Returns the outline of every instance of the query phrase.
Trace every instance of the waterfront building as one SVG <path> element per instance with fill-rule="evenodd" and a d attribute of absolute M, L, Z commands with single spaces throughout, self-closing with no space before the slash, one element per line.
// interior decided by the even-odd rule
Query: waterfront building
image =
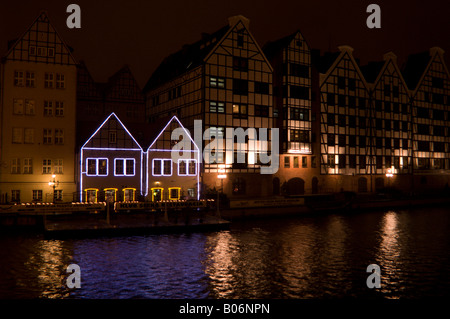
<path fill-rule="evenodd" d="M 80 178 L 79 185 L 80 201 L 92 202 L 103 201 L 134 201 L 138 199 L 143 199 L 144 183 L 143 151 L 140 145 L 120 120 L 115 113 L 111 113 L 85 143 L 80 150 Z"/>
<path fill-rule="evenodd" d="M 316 72 L 312 67 L 312 57 L 310 47 L 299 30 L 281 39 L 266 44 L 263 48 L 265 54 L 273 68 L 273 90 L 274 126 L 280 129 L 280 166 L 278 171 L 274 176 L 272 182 L 273 195 L 294 195 L 315 193 L 319 192 L 319 172 L 318 158 L 319 150 L 316 141 L 316 133 L 314 129 L 316 122 L 318 89 Z"/>
<path fill-rule="evenodd" d="M 173 116 L 162 129 L 151 143 L 146 152 L 147 164 L 148 169 L 146 175 L 148 200 L 154 201 L 188 199 L 200 199 L 200 150 L 195 142 L 176 116 Z"/>
<path fill-rule="evenodd" d="M 204 195 L 208 190 L 221 188 L 223 192 L 230 196 L 265 196 L 271 194 L 272 190 L 266 186 L 271 184 L 271 175 L 260 174 L 262 162 L 259 157 L 258 148 L 253 149 L 247 138 L 241 141 L 232 136 L 226 136 L 226 128 L 272 128 L 274 112 L 272 105 L 272 68 L 249 29 L 249 20 L 241 15 L 229 18 L 227 25 L 212 34 L 203 34 L 201 41 L 185 46 L 177 52 L 166 57 L 151 76 L 144 89 L 147 100 L 146 105 L 147 115 L 150 123 L 154 123 L 163 117 L 176 115 L 191 132 L 194 127 L 194 120 L 201 120 L 201 137 L 195 139 L 201 150 L 215 137 L 223 138 L 223 143 L 218 143 L 212 158 L 202 160 L 202 182 Z M 221 169 L 227 177 L 223 182 L 223 187 L 217 179 Z M 239 164 L 241 149 L 246 154 Z M 226 146 L 225 138 L 230 139 L 229 147 Z M 202 134 L 209 128 L 209 134 Z M 267 148 L 272 149 L 269 141 Z"/>
<path fill-rule="evenodd" d="M 76 88 L 76 62 L 69 48 L 54 28 L 45 12 L 41 12 L 28 29 L 16 41 L 11 41 L 8 50 L 1 60 L 1 107 L 0 186 L 1 202 L 37 202 L 74 201 L 76 192 L 75 167 L 74 152 L 75 148 Z"/>

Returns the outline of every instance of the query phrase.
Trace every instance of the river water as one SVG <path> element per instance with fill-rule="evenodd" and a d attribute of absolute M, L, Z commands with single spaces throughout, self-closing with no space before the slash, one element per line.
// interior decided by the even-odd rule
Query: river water
<path fill-rule="evenodd" d="M 363 298 L 417 298 L 450 296 L 450 209 L 445 207 L 362 212 L 347 214 L 330 214 L 314 217 L 283 218 L 235 222 L 229 230 L 205 233 L 154 235 L 87 239 L 53 240 L 44 239 L 41 234 L 0 234 L 0 298 L 195 298 L 262 298 L 317 299 L 350 297 Z M 70 264 L 77 264 L 80 268 L 81 288 L 68 288 L 66 268 Z M 380 288 L 368 288 L 366 281 L 371 274 L 366 270 L 371 263 L 380 266 Z"/>

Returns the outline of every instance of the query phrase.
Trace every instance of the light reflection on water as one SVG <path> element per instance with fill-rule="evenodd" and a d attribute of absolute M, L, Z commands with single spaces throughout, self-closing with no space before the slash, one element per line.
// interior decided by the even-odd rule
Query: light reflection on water
<path fill-rule="evenodd" d="M 72 240 L 45 240 L 39 235 L 14 236 L 0 235 L 0 298 L 324 298 L 347 297 L 376 298 L 413 298 L 448 295 L 450 291 L 450 243 L 448 234 L 450 218 L 446 207 L 398 211 L 370 212 L 347 215 L 330 214 L 326 216 L 263 220 L 235 223 L 229 231 L 206 233 L 139 236 Z M 66 266 L 76 262 L 81 268 L 81 288 L 69 290 L 65 285 Z M 381 289 L 368 289 L 366 267 L 374 262 L 381 267 Z"/>

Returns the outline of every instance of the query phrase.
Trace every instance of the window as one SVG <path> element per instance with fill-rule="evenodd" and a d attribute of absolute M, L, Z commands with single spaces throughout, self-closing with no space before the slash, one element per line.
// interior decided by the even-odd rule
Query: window
<path fill-rule="evenodd" d="M 225 78 L 215 77 L 210 77 L 210 87 L 224 89 L 225 87 Z"/>
<path fill-rule="evenodd" d="M 349 140 L 349 146 L 352 147 L 356 147 L 356 136 L 354 135 L 350 135 L 348 136 Z"/>
<path fill-rule="evenodd" d="M 383 148 L 383 141 L 382 137 L 376 137 L 376 148 Z"/>
<path fill-rule="evenodd" d="M 194 159 L 180 159 L 178 162 L 178 175 L 183 176 L 187 175 L 191 176 L 196 175 L 197 171 L 196 167 L 197 161 Z"/>
<path fill-rule="evenodd" d="M 44 78 L 44 87 L 47 88 L 53 88 L 54 86 L 54 74 L 52 73 L 47 73 L 46 71 Z"/>
<path fill-rule="evenodd" d="M 43 57 L 47 56 L 47 48 L 45 47 L 37 47 L 37 56 Z"/>
<path fill-rule="evenodd" d="M 366 137 L 364 136 L 359 136 L 359 147 L 361 148 L 365 148 L 366 146 Z"/>
<path fill-rule="evenodd" d="M 22 128 L 18 128 L 14 127 L 13 129 L 12 127 L 12 143 L 22 143 L 23 141 L 23 130 Z"/>
<path fill-rule="evenodd" d="M 65 87 L 65 76 L 64 74 L 56 73 L 56 88 L 59 89 L 64 89 Z"/>
<path fill-rule="evenodd" d="M 62 129 L 55 129 L 55 144 L 61 145 L 64 144 L 64 130 Z"/>
<path fill-rule="evenodd" d="M 356 168 L 356 155 L 349 155 L 349 168 Z"/>
<path fill-rule="evenodd" d="M 156 176 L 171 176 L 172 174 L 172 160 L 170 159 L 153 159 L 152 163 L 153 169 L 153 175 Z"/>
<path fill-rule="evenodd" d="M 54 162 L 54 174 L 63 174 L 63 159 L 55 159 Z"/>
<path fill-rule="evenodd" d="M 20 202 L 20 190 L 12 190 L 11 193 L 11 201 L 14 202 Z"/>
<path fill-rule="evenodd" d="M 178 159 L 178 175 L 183 176 L 183 175 L 187 175 L 187 160 L 180 159 L 179 161 Z"/>
<path fill-rule="evenodd" d="M 209 130 L 210 136 L 207 138 L 211 138 L 213 136 L 217 138 L 222 138 L 223 140 L 224 134 L 224 127 L 210 127 Z"/>
<path fill-rule="evenodd" d="M 24 86 L 24 72 L 22 71 L 14 71 L 14 86 Z"/>
<path fill-rule="evenodd" d="M 297 120 L 308 121 L 309 119 L 309 110 L 305 109 L 295 108 L 290 108 L 290 119 L 293 120 Z"/>
<path fill-rule="evenodd" d="M 209 108 L 210 112 L 220 113 L 224 113 L 225 111 L 225 104 L 222 102 L 218 102 L 212 101 L 210 102 L 210 106 Z"/>
<path fill-rule="evenodd" d="M 335 135 L 330 133 L 328 134 L 327 135 L 327 145 L 330 146 L 335 146 Z"/>
<path fill-rule="evenodd" d="M 328 113 L 327 116 L 327 124 L 330 126 L 334 126 L 335 124 L 335 114 Z"/>
<path fill-rule="evenodd" d="M 366 99 L 362 97 L 360 97 L 359 99 L 358 97 L 358 102 L 359 100 L 358 105 L 359 109 L 365 109 L 366 107 Z"/>
<path fill-rule="evenodd" d="M 290 158 L 289 156 L 285 156 L 284 159 L 284 168 L 289 168 L 290 166 Z"/>
<path fill-rule="evenodd" d="M 345 107 L 346 105 L 346 96 L 341 94 L 339 94 L 338 97 L 338 106 L 341 107 Z"/>
<path fill-rule="evenodd" d="M 344 169 L 346 168 L 346 155 L 342 154 L 338 155 L 338 162 L 339 160 L 338 166 L 339 168 Z"/>
<path fill-rule="evenodd" d="M 443 142 L 434 142 L 433 145 L 433 150 L 436 152 L 445 152 L 445 143 Z"/>
<path fill-rule="evenodd" d="M 263 82 L 254 82 L 254 87 L 255 93 L 264 94 L 269 94 L 269 83 Z"/>
<path fill-rule="evenodd" d="M 244 179 L 242 178 L 236 178 L 233 182 L 232 186 L 234 195 L 242 195 L 246 193 L 246 184 Z"/>
<path fill-rule="evenodd" d="M 338 125 L 342 127 L 346 127 L 346 116 L 341 114 L 339 114 L 338 117 Z"/>
<path fill-rule="evenodd" d="M 382 169 L 383 167 L 383 157 L 381 156 L 377 156 L 375 157 L 376 163 L 376 168 L 378 169 Z"/>
<path fill-rule="evenodd" d="M 429 118 L 430 114 L 429 115 L 429 110 L 426 108 L 418 107 L 417 110 L 417 116 L 421 118 Z"/>
<path fill-rule="evenodd" d="M 392 88 L 393 97 L 399 97 L 399 86 L 395 86 L 395 84 Z"/>
<path fill-rule="evenodd" d="M 426 141 L 418 141 L 418 151 L 430 151 L 430 142 Z"/>
<path fill-rule="evenodd" d="M 43 129 L 43 143 L 46 144 L 51 144 L 52 142 L 52 129 Z"/>
<path fill-rule="evenodd" d="M 445 136 L 445 127 L 443 126 L 433 126 L 433 135 L 436 136 Z"/>
<path fill-rule="evenodd" d="M 255 105 L 254 108 L 254 115 L 260 117 L 268 117 L 269 115 L 269 106 L 263 105 Z"/>
<path fill-rule="evenodd" d="M 52 160 L 50 159 L 43 159 L 42 166 L 42 173 L 45 174 L 51 174 L 52 172 Z"/>
<path fill-rule="evenodd" d="M 337 82 L 339 90 L 340 89 L 345 89 L 346 85 L 346 82 L 344 77 L 338 77 Z"/>
<path fill-rule="evenodd" d="M 359 165 L 360 169 L 365 169 L 366 167 L 366 156 L 364 155 L 360 155 L 359 158 Z"/>
<path fill-rule="evenodd" d="M 36 56 L 36 46 L 31 46 L 30 44 L 29 49 L 29 55 L 32 56 Z"/>
<path fill-rule="evenodd" d="M 53 101 L 49 101 L 45 100 L 44 103 L 44 116 L 53 116 Z"/>
<path fill-rule="evenodd" d="M 238 35 L 237 38 L 237 46 L 239 47 L 243 47 L 244 43 L 244 36 L 242 35 Z"/>
<path fill-rule="evenodd" d="M 169 199 L 172 200 L 178 200 L 180 197 L 180 188 L 178 187 L 173 187 L 169 188 Z"/>
<path fill-rule="evenodd" d="M 20 159 L 18 158 L 13 158 L 11 161 L 11 174 L 19 174 L 20 172 Z"/>
<path fill-rule="evenodd" d="M 248 82 L 247 80 L 237 79 L 233 79 L 233 94 L 240 95 L 248 95 Z"/>
<path fill-rule="evenodd" d="M 306 156 L 302 156 L 302 168 L 307 168 L 307 158 Z"/>
<path fill-rule="evenodd" d="M 339 147 L 345 147 L 346 145 L 346 135 L 342 134 L 339 134 L 338 137 L 338 143 Z"/>
<path fill-rule="evenodd" d="M 14 99 L 13 102 L 13 114 L 18 115 L 23 115 L 24 113 L 24 104 L 23 106 L 24 100 L 22 99 Z"/>
<path fill-rule="evenodd" d="M 31 174 L 33 173 L 32 164 L 32 159 L 30 158 L 24 158 L 23 163 L 23 173 L 26 174 Z"/>
<path fill-rule="evenodd" d="M 247 58 L 239 57 L 233 57 L 233 69 L 236 71 L 247 72 L 248 70 L 248 60 Z"/>
<path fill-rule="evenodd" d="M 108 139 L 109 143 L 115 144 L 117 141 L 117 136 L 116 131 L 109 131 L 108 135 Z"/>
<path fill-rule="evenodd" d="M 135 159 L 126 159 L 118 158 L 120 159 L 115 159 L 115 176 L 134 176 L 135 174 Z"/>
<path fill-rule="evenodd" d="M 309 98 L 309 88 L 307 87 L 298 86 L 290 85 L 290 97 L 293 98 L 308 100 Z"/>
<path fill-rule="evenodd" d="M 247 110 L 247 105 L 243 104 L 233 104 L 233 109 L 232 107 L 233 114 L 233 118 L 247 118 L 248 115 Z"/>
<path fill-rule="evenodd" d="M 27 71 L 26 74 L 26 87 L 35 87 L 35 73 L 33 72 Z"/>
<path fill-rule="evenodd" d="M 62 201 L 63 194 L 63 190 L 59 190 L 55 189 L 54 192 L 53 197 L 55 201 Z"/>
<path fill-rule="evenodd" d="M 168 100 L 171 100 L 177 98 L 181 96 L 181 86 L 177 86 L 179 87 L 172 88 L 172 89 L 168 91 Z"/>
<path fill-rule="evenodd" d="M 295 168 L 299 168 L 299 158 L 296 156 L 294 156 L 293 159 L 293 167 Z"/>
<path fill-rule="evenodd" d="M 60 117 L 64 116 L 64 103 L 61 101 L 55 101 L 55 116 L 59 116 Z"/>
<path fill-rule="evenodd" d="M 108 174 L 108 159 L 106 158 L 87 158 L 86 163 L 86 175 L 91 176 L 107 176 Z"/>
<path fill-rule="evenodd" d="M 327 93 L 327 104 L 330 106 L 334 106 L 335 104 L 335 95 L 332 93 Z"/>
<path fill-rule="evenodd" d="M 42 201 L 43 196 L 41 195 L 43 195 L 43 191 L 41 190 L 32 190 L 32 197 L 33 201 Z"/>
<path fill-rule="evenodd" d="M 47 53 L 48 57 L 54 57 L 54 55 L 55 49 L 53 48 L 48 48 L 48 52 L 47 50 L 48 54 Z"/>
<path fill-rule="evenodd" d="M 435 77 L 432 77 L 432 87 L 437 88 L 442 88 L 440 89 L 444 88 L 444 79 Z"/>
<path fill-rule="evenodd" d="M 35 143 L 34 142 L 34 129 L 32 128 L 25 128 L 24 131 L 24 143 L 31 144 Z"/>
<path fill-rule="evenodd" d="M 384 86 L 384 94 L 387 98 L 388 97 L 391 95 L 391 88 L 389 84 L 385 85 Z"/>
<path fill-rule="evenodd" d="M 311 166 L 312 168 L 316 168 L 316 156 L 312 156 L 311 159 Z"/>
<path fill-rule="evenodd" d="M 290 75 L 298 77 L 307 78 L 309 77 L 309 68 L 307 65 L 303 65 L 295 63 L 291 63 L 289 64 L 290 68 Z"/>
<path fill-rule="evenodd" d="M 30 100 L 26 99 L 25 102 L 25 114 L 28 115 L 34 115 L 35 113 L 35 102 L 34 100 Z"/>
<path fill-rule="evenodd" d="M 349 127 L 352 128 L 356 128 L 356 117 L 354 116 L 350 116 L 348 117 Z"/>
<path fill-rule="evenodd" d="M 349 78 L 348 81 L 348 86 L 349 90 L 354 91 L 355 91 L 356 87 L 356 79 L 352 78 Z"/>
<path fill-rule="evenodd" d="M 290 132 L 290 140 L 291 142 L 295 142 L 308 143 L 309 141 L 309 131 L 305 130 L 291 129 Z"/>
<path fill-rule="evenodd" d="M 427 135 L 430 133 L 430 126 L 425 124 L 418 124 L 418 134 Z"/>

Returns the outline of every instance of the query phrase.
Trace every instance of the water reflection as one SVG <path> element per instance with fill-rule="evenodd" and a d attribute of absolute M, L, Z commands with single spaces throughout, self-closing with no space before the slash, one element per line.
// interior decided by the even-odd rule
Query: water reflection
<path fill-rule="evenodd" d="M 401 247 L 399 242 L 400 238 L 399 223 L 399 214 L 393 211 L 389 211 L 384 214 L 381 225 L 380 234 L 380 242 L 376 257 L 377 262 L 381 269 L 381 273 L 382 293 L 388 293 L 397 290 L 402 284 L 400 276 L 402 272 L 401 265 L 399 262 L 401 250 Z"/>

